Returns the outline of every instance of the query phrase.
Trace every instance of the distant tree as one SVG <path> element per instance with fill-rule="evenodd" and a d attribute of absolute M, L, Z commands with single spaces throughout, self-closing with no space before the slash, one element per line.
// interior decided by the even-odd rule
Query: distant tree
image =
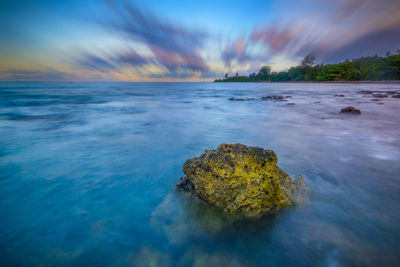
<path fill-rule="evenodd" d="M 270 78 L 271 71 L 271 67 L 269 66 L 262 66 L 258 73 L 257 72 L 256 79 L 259 80 L 269 80 Z"/>
<path fill-rule="evenodd" d="M 306 55 L 303 59 L 301 63 L 303 67 L 312 67 L 316 64 L 316 60 L 315 56 L 311 55 L 312 54 L 307 54 L 309 55 Z"/>
<path fill-rule="evenodd" d="M 237 72 L 235 76 L 238 77 L 239 75 Z"/>
<path fill-rule="evenodd" d="M 228 73 L 225 74 L 225 79 L 229 78 L 228 77 Z"/>
<path fill-rule="evenodd" d="M 300 66 L 296 66 L 298 67 L 291 67 L 288 71 L 288 76 L 290 80 L 295 81 L 300 81 L 305 80 L 304 67 Z"/>
<path fill-rule="evenodd" d="M 259 74 L 264 75 L 269 75 L 271 72 L 271 67 L 269 66 L 262 66 L 259 72 Z"/>
<path fill-rule="evenodd" d="M 397 52 L 392 54 L 388 53 L 384 56 L 372 56 L 356 58 L 339 63 L 333 64 L 315 64 L 315 58 L 311 56 L 307 56 L 302 60 L 302 65 L 295 67 L 291 67 L 288 71 L 272 72 L 270 66 L 263 66 L 257 74 L 252 73 L 248 76 L 239 76 L 238 72 L 234 77 L 228 77 L 228 72 L 225 76 L 226 79 L 220 80 L 216 80 L 216 82 L 238 82 L 261 81 L 346 81 L 371 80 L 400 80 L 400 48 Z"/>
<path fill-rule="evenodd" d="M 386 51 L 386 56 L 389 56 L 390 54 L 389 50 L 387 53 Z"/>
<path fill-rule="evenodd" d="M 314 55 L 308 54 L 303 59 L 301 63 L 301 68 L 295 71 L 294 73 L 297 73 L 292 77 L 296 77 L 291 79 L 300 80 L 311 80 L 315 79 L 316 74 L 314 70 L 314 66 L 316 65 L 316 59 Z M 300 72 L 303 72 L 303 75 L 300 75 Z"/>

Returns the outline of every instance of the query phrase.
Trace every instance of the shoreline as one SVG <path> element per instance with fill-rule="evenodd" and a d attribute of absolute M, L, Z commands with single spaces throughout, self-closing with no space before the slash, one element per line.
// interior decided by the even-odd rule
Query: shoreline
<path fill-rule="evenodd" d="M 217 82 L 213 81 L 216 83 L 298 83 L 302 84 L 307 83 L 326 84 L 344 84 L 348 83 L 355 84 L 377 84 L 381 83 L 390 84 L 400 84 L 400 80 L 384 80 L 380 81 L 246 81 L 240 82 L 242 81 L 222 82 Z"/>

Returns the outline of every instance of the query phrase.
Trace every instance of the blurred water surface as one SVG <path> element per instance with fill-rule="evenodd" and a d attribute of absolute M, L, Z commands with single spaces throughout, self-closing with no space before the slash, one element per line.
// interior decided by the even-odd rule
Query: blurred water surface
<path fill-rule="evenodd" d="M 0 89 L 0 265 L 72 265 L 113 266 L 124 265 L 147 266 L 272 266 L 293 265 L 302 266 L 371 265 L 391 266 L 400 263 L 400 99 L 389 97 L 373 101 L 372 95 L 360 94 L 360 90 L 400 90 L 400 84 L 374 84 L 174 83 L 3 83 Z M 186 159 L 199 155 L 206 149 L 215 148 L 221 143 L 240 143 L 272 149 L 277 153 L 279 166 L 292 175 L 303 174 L 311 190 L 310 202 L 306 205 L 290 208 L 256 222 L 226 223 L 215 211 L 204 208 L 201 204 L 189 202 L 174 192 L 175 185 L 183 174 L 181 168 Z M 260 97 L 269 95 L 289 95 L 288 102 L 261 101 Z M 362 116 L 339 114 L 340 108 L 354 106 L 362 110 Z M 228 101 L 230 97 L 256 98 L 256 101 Z"/>

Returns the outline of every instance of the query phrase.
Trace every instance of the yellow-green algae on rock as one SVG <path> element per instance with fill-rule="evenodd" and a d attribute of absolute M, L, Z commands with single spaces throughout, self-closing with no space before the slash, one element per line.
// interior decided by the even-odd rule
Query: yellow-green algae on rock
<path fill-rule="evenodd" d="M 202 199 L 228 213 L 237 213 L 249 216 L 257 216 L 295 203 L 301 199 L 301 195 L 306 191 L 306 187 L 304 179 L 299 175 L 296 180 L 292 178 L 277 166 L 277 155 L 271 150 L 267 150 L 257 147 L 250 147 L 240 144 L 221 144 L 216 150 L 207 150 L 200 156 L 186 161 L 183 166 L 183 171 L 185 175 L 177 186 L 178 191 L 194 192 Z"/>

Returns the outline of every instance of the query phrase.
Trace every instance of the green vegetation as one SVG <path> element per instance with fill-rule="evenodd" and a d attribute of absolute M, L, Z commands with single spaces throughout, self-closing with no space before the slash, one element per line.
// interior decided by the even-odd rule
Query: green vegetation
<path fill-rule="evenodd" d="M 228 74 L 225 74 L 225 78 L 215 80 L 215 82 L 239 82 L 276 81 L 368 81 L 391 80 L 400 80 L 400 50 L 397 50 L 398 54 L 390 55 L 390 53 L 386 53 L 386 57 L 372 56 L 374 57 L 364 57 L 336 64 L 316 64 L 314 56 L 308 55 L 303 59 L 300 66 L 292 67 L 287 71 L 277 72 L 271 72 L 271 68 L 268 66 L 263 66 L 257 74 L 253 73 L 248 76 L 240 76 L 237 74 L 233 77 L 228 77 Z"/>

